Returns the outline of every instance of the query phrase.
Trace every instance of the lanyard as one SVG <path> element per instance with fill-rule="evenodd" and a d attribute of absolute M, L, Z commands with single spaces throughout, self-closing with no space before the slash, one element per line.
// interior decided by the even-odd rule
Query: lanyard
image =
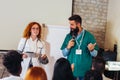
<path fill-rule="evenodd" d="M 82 43 L 84 37 L 85 31 L 86 30 L 83 30 L 82 39 L 81 37 L 80 44 L 78 42 L 76 38 L 75 40 L 77 44 L 79 50 Z"/>

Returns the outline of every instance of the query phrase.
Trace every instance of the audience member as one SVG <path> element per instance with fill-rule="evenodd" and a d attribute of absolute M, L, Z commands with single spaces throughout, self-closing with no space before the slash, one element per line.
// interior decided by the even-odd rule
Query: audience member
<path fill-rule="evenodd" d="M 84 77 L 84 80 L 103 80 L 102 75 L 101 73 L 95 70 L 90 70 L 87 72 L 86 73 Z"/>
<path fill-rule="evenodd" d="M 56 62 L 54 66 L 54 69 L 53 76 L 52 80 L 74 80 L 73 74 L 72 71 L 71 66 L 68 60 L 64 58 L 59 58 Z"/>
<path fill-rule="evenodd" d="M 21 61 L 24 59 L 22 59 L 22 55 L 18 53 L 18 52 L 14 50 L 10 50 L 7 54 L 4 55 L 3 60 L 3 64 L 6 68 L 7 70 L 11 75 L 8 77 L 6 77 L 0 80 L 22 80 L 24 79 L 20 78 L 20 74 L 22 69 L 21 65 Z"/>
<path fill-rule="evenodd" d="M 96 70 L 102 74 L 103 78 L 103 80 L 111 80 L 111 79 L 104 76 L 105 64 L 105 62 L 103 58 L 101 57 L 97 57 L 93 59 L 92 64 L 92 70 Z"/>
<path fill-rule="evenodd" d="M 93 59 L 92 62 L 92 70 L 96 70 L 100 72 L 101 74 L 104 73 L 105 67 L 105 62 L 103 58 L 101 57 L 97 57 Z"/>
<path fill-rule="evenodd" d="M 47 76 L 45 70 L 41 67 L 32 67 L 30 68 L 29 68 L 26 74 L 25 79 L 26 80 L 47 80 Z"/>
<path fill-rule="evenodd" d="M 21 77 L 25 78 L 24 77 L 26 73 L 26 72 L 30 66 L 41 66 L 41 65 L 38 60 L 38 56 L 37 55 L 41 54 L 40 53 L 42 54 L 42 58 L 45 58 L 46 57 L 45 50 L 45 45 L 44 41 L 41 40 L 41 30 L 42 32 L 41 27 L 41 25 L 39 23 L 35 22 L 30 22 L 25 29 L 23 33 L 23 36 L 20 41 L 18 46 L 18 50 L 20 51 L 24 54 L 23 56 L 24 58 L 22 64 L 23 71 L 22 69 Z M 37 56 L 35 57 L 32 56 L 32 58 L 29 56 L 27 56 L 30 54 L 35 55 Z M 28 55 L 24 55 L 27 54 L 28 54 Z"/>

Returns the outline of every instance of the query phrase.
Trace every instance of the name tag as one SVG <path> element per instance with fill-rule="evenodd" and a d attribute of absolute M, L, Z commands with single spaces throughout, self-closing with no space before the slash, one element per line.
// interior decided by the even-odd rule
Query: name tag
<path fill-rule="evenodd" d="M 82 50 L 80 49 L 76 49 L 76 54 L 81 55 L 82 54 Z"/>

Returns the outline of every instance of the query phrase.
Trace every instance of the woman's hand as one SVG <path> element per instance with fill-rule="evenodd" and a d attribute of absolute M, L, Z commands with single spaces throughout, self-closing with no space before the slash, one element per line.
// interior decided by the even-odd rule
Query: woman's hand
<path fill-rule="evenodd" d="M 23 53 L 22 58 L 27 58 L 28 56 L 27 55 Z"/>
<path fill-rule="evenodd" d="M 46 54 L 42 54 L 41 57 L 44 59 L 47 57 Z"/>

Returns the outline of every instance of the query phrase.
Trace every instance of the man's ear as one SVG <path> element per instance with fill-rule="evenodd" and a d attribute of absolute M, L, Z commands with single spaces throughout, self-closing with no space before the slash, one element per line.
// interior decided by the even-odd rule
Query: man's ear
<path fill-rule="evenodd" d="M 78 26 L 81 26 L 80 22 L 79 24 L 78 22 Z"/>
<path fill-rule="evenodd" d="M 78 21 L 76 24 L 78 27 L 81 26 L 81 25 Z"/>

